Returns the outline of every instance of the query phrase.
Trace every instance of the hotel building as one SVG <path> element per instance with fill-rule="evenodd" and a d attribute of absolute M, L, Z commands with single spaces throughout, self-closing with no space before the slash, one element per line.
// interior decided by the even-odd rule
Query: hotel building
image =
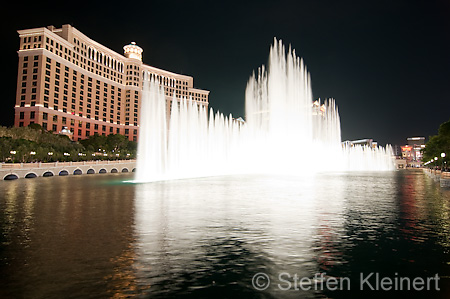
<path fill-rule="evenodd" d="M 164 88 L 169 113 L 174 94 L 177 99 L 190 97 L 199 104 L 208 106 L 209 91 L 193 88 L 193 77 L 162 70 L 142 63 L 142 49 L 134 43 L 124 46 L 124 55 L 115 52 L 91 39 L 70 25 L 63 25 L 61 29 L 51 26 L 31 29 L 19 30 L 20 43 L 15 114 L 15 127 L 26 126 L 32 123 L 40 124 L 44 129 L 57 133 L 66 128 L 72 133 L 74 140 L 80 140 L 96 133 L 100 135 L 117 134 L 124 134 L 131 140 L 137 141 L 138 136 L 143 77 L 152 78 L 161 84 Z"/>

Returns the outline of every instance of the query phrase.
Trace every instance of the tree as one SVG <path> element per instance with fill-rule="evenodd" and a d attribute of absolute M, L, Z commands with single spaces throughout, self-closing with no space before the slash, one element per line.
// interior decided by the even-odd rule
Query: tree
<path fill-rule="evenodd" d="M 428 161 L 433 160 L 436 156 L 442 162 L 447 162 L 448 164 L 450 153 L 450 120 L 440 125 L 438 132 L 438 135 L 430 136 L 429 140 L 426 144 L 426 146 L 423 151 L 423 161 Z M 446 155 L 445 159 L 441 160 L 441 153 L 445 153 Z"/>
<path fill-rule="evenodd" d="M 129 141 L 128 140 L 126 136 L 118 134 L 111 134 L 107 136 L 106 140 L 107 150 L 111 151 L 112 152 L 117 152 L 121 150 L 126 149 Z"/>

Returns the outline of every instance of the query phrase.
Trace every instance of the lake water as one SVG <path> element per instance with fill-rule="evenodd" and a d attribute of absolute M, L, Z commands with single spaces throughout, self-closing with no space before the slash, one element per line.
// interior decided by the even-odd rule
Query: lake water
<path fill-rule="evenodd" d="M 408 170 L 388 173 L 342 173 L 315 175 L 307 177 L 259 176 L 228 176 L 139 184 L 123 182 L 132 179 L 132 174 L 91 175 L 27 179 L 0 182 L 0 298 L 100 298 L 115 297 L 164 298 L 168 297 L 217 298 L 316 298 L 393 297 L 450 298 L 450 190 L 441 188 L 421 171 Z M 375 290 L 375 274 L 368 279 L 371 272 L 393 280 L 403 277 L 428 279 L 438 274 L 438 292 L 433 280 L 429 281 L 429 289 L 416 292 Z M 344 280 L 335 290 L 325 283 Z"/>

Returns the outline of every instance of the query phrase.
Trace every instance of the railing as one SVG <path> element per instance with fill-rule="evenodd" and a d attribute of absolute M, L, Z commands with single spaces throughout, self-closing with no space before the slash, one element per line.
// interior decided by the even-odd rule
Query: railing
<path fill-rule="evenodd" d="M 441 179 L 450 179 L 450 172 L 443 172 L 441 175 Z"/>
<path fill-rule="evenodd" d="M 44 163 L 40 162 L 32 163 L 0 163 L 0 169 L 15 169 L 38 168 L 45 168 L 63 166 L 91 165 L 114 164 L 134 163 L 137 160 L 98 160 L 94 161 L 90 161 L 70 162 L 56 162 Z"/>

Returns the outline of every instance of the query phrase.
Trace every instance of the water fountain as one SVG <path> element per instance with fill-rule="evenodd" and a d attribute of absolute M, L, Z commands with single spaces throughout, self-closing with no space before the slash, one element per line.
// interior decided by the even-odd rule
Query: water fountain
<path fill-rule="evenodd" d="M 297 175 L 301 174 L 328 171 L 349 171 L 390 170 L 394 169 L 391 146 L 373 148 L 358 146 L 341 146 L 340 118 L 334 99 L 313 102 L 310 76 L 302 60 L 297 57 L 294 50 L 286 50 L 281 41 L 275 40 L 270 51 L 268 69 L 263 66 L 248 81 L 245 97 L 246 123 L 237 122 L 231 115 L 225 116 L 210 109 L 209 113 L 204 107 L 189 99 L 173 97 L 170 114 L 170 120 L 166 119 L 166 100 L 163 88 L 153 81 L 144 80 L 137 165 L 136 181 L 141 182 L 218 175 L 260 173 Z"/>

